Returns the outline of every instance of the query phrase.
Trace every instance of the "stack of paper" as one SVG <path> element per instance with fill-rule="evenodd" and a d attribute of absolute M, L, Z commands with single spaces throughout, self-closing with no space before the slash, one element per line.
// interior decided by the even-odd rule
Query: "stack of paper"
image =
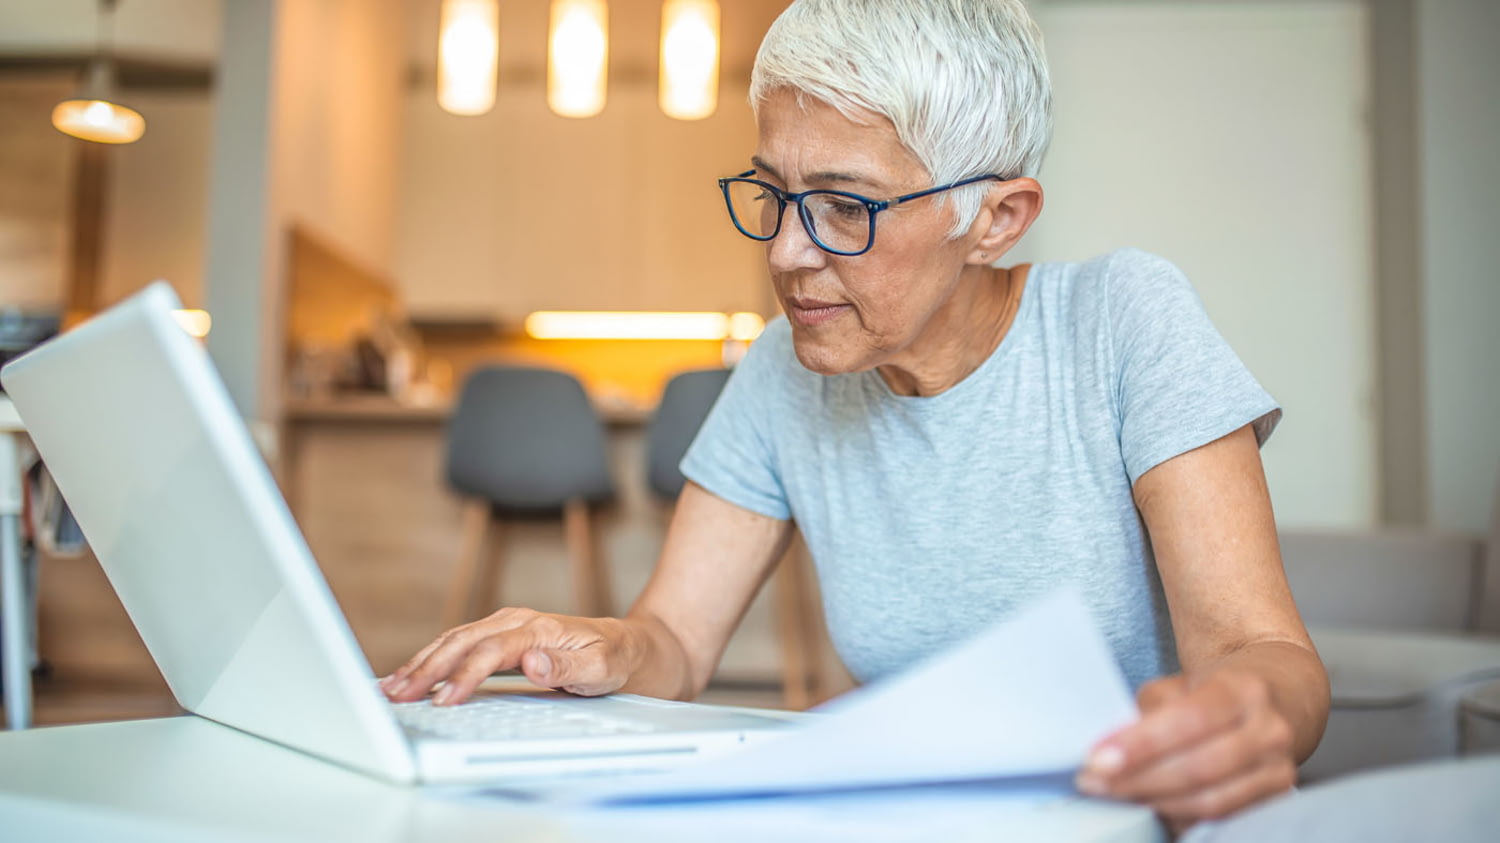
<path fill-rule="evenodd" d="M 615 780 L 580 795 L 596 803 L 775 794 L 1005 778 L 1051 777 L 1077 768 L 1098 738 L 1136 718 L 1128 686 L 1078 592 L 1066 589 L 962 644 L 898 676 L 853 691 L 820 708 L 820 715 L 786 734 L 664 774 Z"/>

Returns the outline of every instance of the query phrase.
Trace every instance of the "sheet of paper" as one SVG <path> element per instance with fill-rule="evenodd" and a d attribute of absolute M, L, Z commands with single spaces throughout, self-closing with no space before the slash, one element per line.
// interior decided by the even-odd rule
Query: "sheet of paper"
<path fill-rule="evenodd" d="M 967 641 L 899 675 L 847 693 L 819 709 L 824 715 L 774 738 L 664 774 L 617 780 L 574 796 L 605 802 L 801 792 L 1040 775 L 1077 768 L 1096 739 L 1134 719 L 1136 712 L 1128 687 L 1078 592 L 1065 589 Z"/>

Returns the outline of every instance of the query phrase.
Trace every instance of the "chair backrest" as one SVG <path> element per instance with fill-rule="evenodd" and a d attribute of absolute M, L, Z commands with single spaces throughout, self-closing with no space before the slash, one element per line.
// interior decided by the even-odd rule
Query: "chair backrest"
<path fill-rule="evenodd" d="M 1437 630 L 1456 632 L 1472 631 L 1474 623 L 1474 584 L 1483 560 L 1483 545 L 1472 535 L 1443 533 L 1420 528 L 1376 528 L 1361 530 L 1282 530 L 1279 537 L 1287 578 L 1304 620 L 1313 626 L 1349 626 Z"/>
<path fill-rule="evenodd" d="M 649 488 L 660 497 L 671 501 L 680 493 L 685 481 L 678 466 L 696 434 L 715 402 L 730 374 L 729 369 L 708 369 L 684 372 L 675 376 L 668 382 L 647 432 L 647 476 Z"/>
<path fill-rule="evenodd" d="M 560 509 L 567 500 L 577 498 L 596 503 L 612 497 L 613 489 L 606 454 L 604 427 L 577 379 L 564 372 L 528 367 L 494 366 L 477 370 L 467 378 L 447 430 L 446 479 L 457 492 L 490 500 L 498 509 L 524 513 L 543 513 Z"/>

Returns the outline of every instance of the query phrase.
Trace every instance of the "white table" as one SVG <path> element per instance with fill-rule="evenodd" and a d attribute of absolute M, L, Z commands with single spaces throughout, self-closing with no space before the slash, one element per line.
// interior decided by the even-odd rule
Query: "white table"
<path fill-rule="evenodd" d="M 24 729 L 30 725 L 31 691 L 31 613 L 24 568 L 21 528 L 22 502 L 21 451 L 25 430 L 11 400 L 0 394 L 0 623 L 0 675 L 3 679 L 6 726 L 10 729 Z"/>
<path fill-rule="evenodd" d="M 772 839 L 885 840 L 1025 840 L 1157 843 L 1166 837 L 1147 809 L 1070 797 L 1023 802 L 996 788 L 893 790 L 818 799 L 766 800 L 607 809 L 528 804 L 456 791 L 395 786 L 325 763 L 192 715 L 173 718 L 44 728 L 0 734 L 0 836 L 10 843 L 62 840 L 161 841 L 494 841 L 698 841 L 710 836 L 717 843 Z"/>

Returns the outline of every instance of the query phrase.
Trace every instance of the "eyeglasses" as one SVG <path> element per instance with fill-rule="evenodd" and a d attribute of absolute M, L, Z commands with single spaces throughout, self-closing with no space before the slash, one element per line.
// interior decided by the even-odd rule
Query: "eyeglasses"
<path fill-rule="evenodd" d="M 740 232 L 751 239 L 764 242 L 774 239 L 779 233 L 787 205 L 793 203 L 797 205 L 801 222 L 814 244 L 824 251 L 841 256 L 857 256 L 869 251 L 874 245 L 876 215 L 882 211 L 916 199 L 986 180 L 1007 181 L 1004 177 L 994 174 L 981 175 L 884 200 L 876 200 L 853 193 L 833 190 L 812 190 L 791 194 L 761 180 L 751 178 L 757 171 L 752 169 L 736 176 L 718 179 L 732 221 Z"/>

